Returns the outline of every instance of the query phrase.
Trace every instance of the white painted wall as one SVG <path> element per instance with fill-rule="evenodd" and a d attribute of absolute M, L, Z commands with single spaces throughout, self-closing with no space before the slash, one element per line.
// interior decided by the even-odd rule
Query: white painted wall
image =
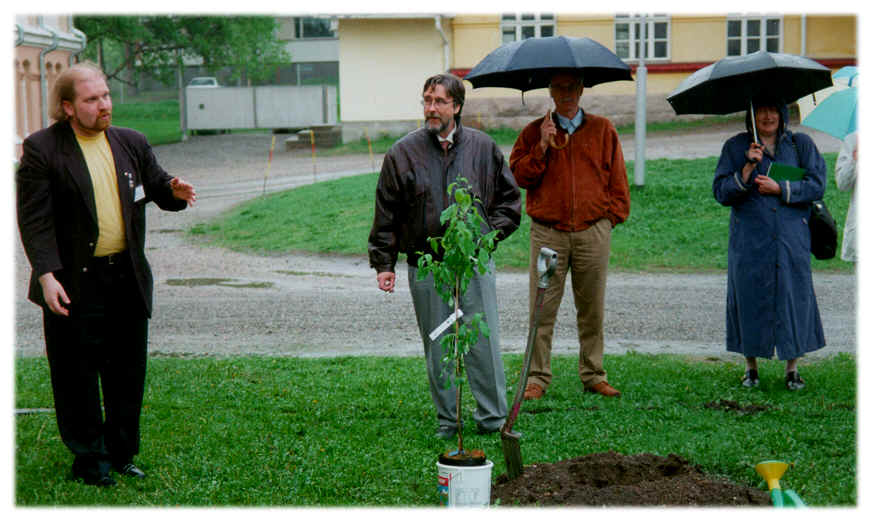
<path fill-rule="evenodd" d="M 420 103 L 423 84 L 429 76 L 445 71 L 450 67 L 444 63 L 443 42 L 433 18 L 411 19 L 407 18 L 391 19 L 344 19 L 339 19 L 339 64 L 341 115 L 342 122 L 387 121 L 421 120 L 423 110 Z"/>

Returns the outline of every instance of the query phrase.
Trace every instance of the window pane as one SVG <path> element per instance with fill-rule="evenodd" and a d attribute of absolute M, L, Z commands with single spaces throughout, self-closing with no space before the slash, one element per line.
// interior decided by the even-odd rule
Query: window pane
<path fill-rule="evenodd" d="M 736 39 L 732 39 L 727 41 L 727 56 L 736 56 L 740 55 L 741 49 L 741 41 Z"/>
<path fill-rule="evenodd" d="M 535 27 L 528 26 L 526 27 L 522 27 L 521 30 L 521 39 L 525 39 L 532 38 L 535 36 Z"/>
<path fill-rule="evenodd" d="M 761 32 L 761 24 L 760 20 L 747 20 L 747 35 L 752 37 L 755 36 L 760 36 Z"/>
<path fill-rule="evenodd" d="M 616 34 L 616 40 L 624 40 L 624 41 L 629 39 L 629 25 L 625 23 L 619 23 L 621 24 L 616 24 L 615 28 Z"/>
<path fill-rule="evenodd" d="M 654 23 L 654 37 L 657 39 L 665 39 L 667 36 L 667 23 Z"/>
<path fill-rule="evenodd" d="M 760 50 L 760 40 L 758 39 L 748 39 L 747 44 L 747 53 L 749 54 L 757 51 Z"/>
<path fill-rule="evenodd" d="M 507 21 L 512 21 L 516 19 L 516 15 L 514 14 L 503 14 L 502 16 L 502 20 Z"/>
<path fill-rule="evenodd" d="M 330 29 L 330 20 L 321 18 L 303 18 L 303 37 L 306 38 L 331 37 L 335 36 Z"/>
<path fill-rule="evenodd" d="M 654 56 L 657 58 L 663 58 L 667 57 L 667 42 L 654 42 Z"/>
<path fill-rule="evenodd" d="M 767 38 L 767 51 L 770 52 L 778 52 L 779 50 L 779 42 L 778 38 Z"/>
<path fill-rule="evenodd" d="M 524 20 L 533 20 L 535 19 L 535 15 L 533 14 L 528 14 L 526 13 L 521 15 L 521 19 Z"/>
<path fill-rule="evenodd" d="M 629 59 L 629 44 L 626 42 L 617 42 L 616 45 L 616 53 L 620 58 L 625 59 Z"/>
<path fill-rule="evenodd" d="M 540 17 L 541 20 L 552 20 L 554 19 L 554 15 L 552 14 L 541 14 Z"/>
<path fill-rule="evenodd" d="M 728 21 L 728 25 L 727 30 L 728 37 L 737 37 L 741 36 L 741 22 L 736 20 L 731 20 L 733 21 Z"/>
<path fill-rule="evenodd" d="M 297 38 L 301 38 L 303 37 L 302 30 L 302 19 L 300 18 L 294 18 L 294 37 Z"/>
<path fill-rule="evenodd" d="M 540 36 L 543 37 L 547 37 L 554 36 L 554 27 L 550 25 L 544 25 L 540 27 Z"/>
<path fill-rule="evenodd" d="M 779 30 L 780 28 L 780 20 L 774 19 L 776 20 L 770 19 L 766 21 L 766 31 L 768 36 L 775 36 L 780 34 Z"/>
<path fill-rule="evenodd" d="M 503 29 L 502 34 L 502 43 L 508 43 L 516 41 L 515 29 Z"/>

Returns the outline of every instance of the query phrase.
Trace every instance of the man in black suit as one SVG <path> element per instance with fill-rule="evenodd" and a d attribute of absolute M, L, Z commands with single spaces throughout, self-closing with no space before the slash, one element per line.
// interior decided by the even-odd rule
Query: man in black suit
<path fill-rule="evenodd" d="M 144 253 L 146 202 L 153 201 L 163 210 L 180 211 L 197 200 L 193 185 L 167 174 L 158 164 L 146 137 L 133 130 L 111 126 L 112 102 L 104 74 L 95 65 L 85 63 L 72 66 L 57 77 L 52 93 L 53 125 L 30 135 L 23 143 L 23 153 L 16 176 L 18 222 L 23 246 L 33 270 L 27 298 L 43 308 L 45 340 L 58 425 L 62 440 L 74 455 L 73 476 L 95 486 L 114 485 L 110 471 L 142 479 L 146 474 L 134 464 L 133 457 L 139 452 L 139 423 L 146 371 L 148 319 L 151 315 L 153 278 Z"/>

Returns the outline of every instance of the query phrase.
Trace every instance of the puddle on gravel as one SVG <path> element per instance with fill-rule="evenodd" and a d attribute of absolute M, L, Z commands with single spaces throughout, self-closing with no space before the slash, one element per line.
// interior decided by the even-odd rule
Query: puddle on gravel
<path fill-rule="evenodd" d="M 320 272 L 304 271 L 284 270 L 277 270 L 276 273 L 281 274 L 293 276 L 315 276 L 337 278 L 351 278 L 354 276 L 343 274 L 338 273 Z"/>
<path fill-rule="evenodd" d="M 167 284 L 173 286 L 195 287 L 206 286 L 219 286 L 237 288 L 270 288 L 275 285 L 271 282 L 241 282 L 237 280 L 226 278 L 188 278 L 184 279 L 168 279 Z"/>

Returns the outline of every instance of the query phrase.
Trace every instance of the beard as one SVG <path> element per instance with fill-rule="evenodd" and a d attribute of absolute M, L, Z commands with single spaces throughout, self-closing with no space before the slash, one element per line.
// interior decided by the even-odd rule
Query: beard
<path fill-rule="evenodd" d="M 444 119 L 437 114 L 432 116 L 428 117 L 426 121 L 426 127 L 427 131 L 434 135 L 438 135 L 447 130 L 450 126 L 453 118 L 450 116 Z M 438 120 L 438 125 L 435 124 Z"/>
<path fill-rule="evenodd" d="M 97 133 L 102 132 L 111 125 L 111 112 L 104 112 L 96 116 L 93 121 L 88 122 L 79 117 L 77 113 L 72 116 L 75 121 L 76 125 L 80 128 L 90 132 Z M 108 118 L 104 118 L 107 114 Z"/>

